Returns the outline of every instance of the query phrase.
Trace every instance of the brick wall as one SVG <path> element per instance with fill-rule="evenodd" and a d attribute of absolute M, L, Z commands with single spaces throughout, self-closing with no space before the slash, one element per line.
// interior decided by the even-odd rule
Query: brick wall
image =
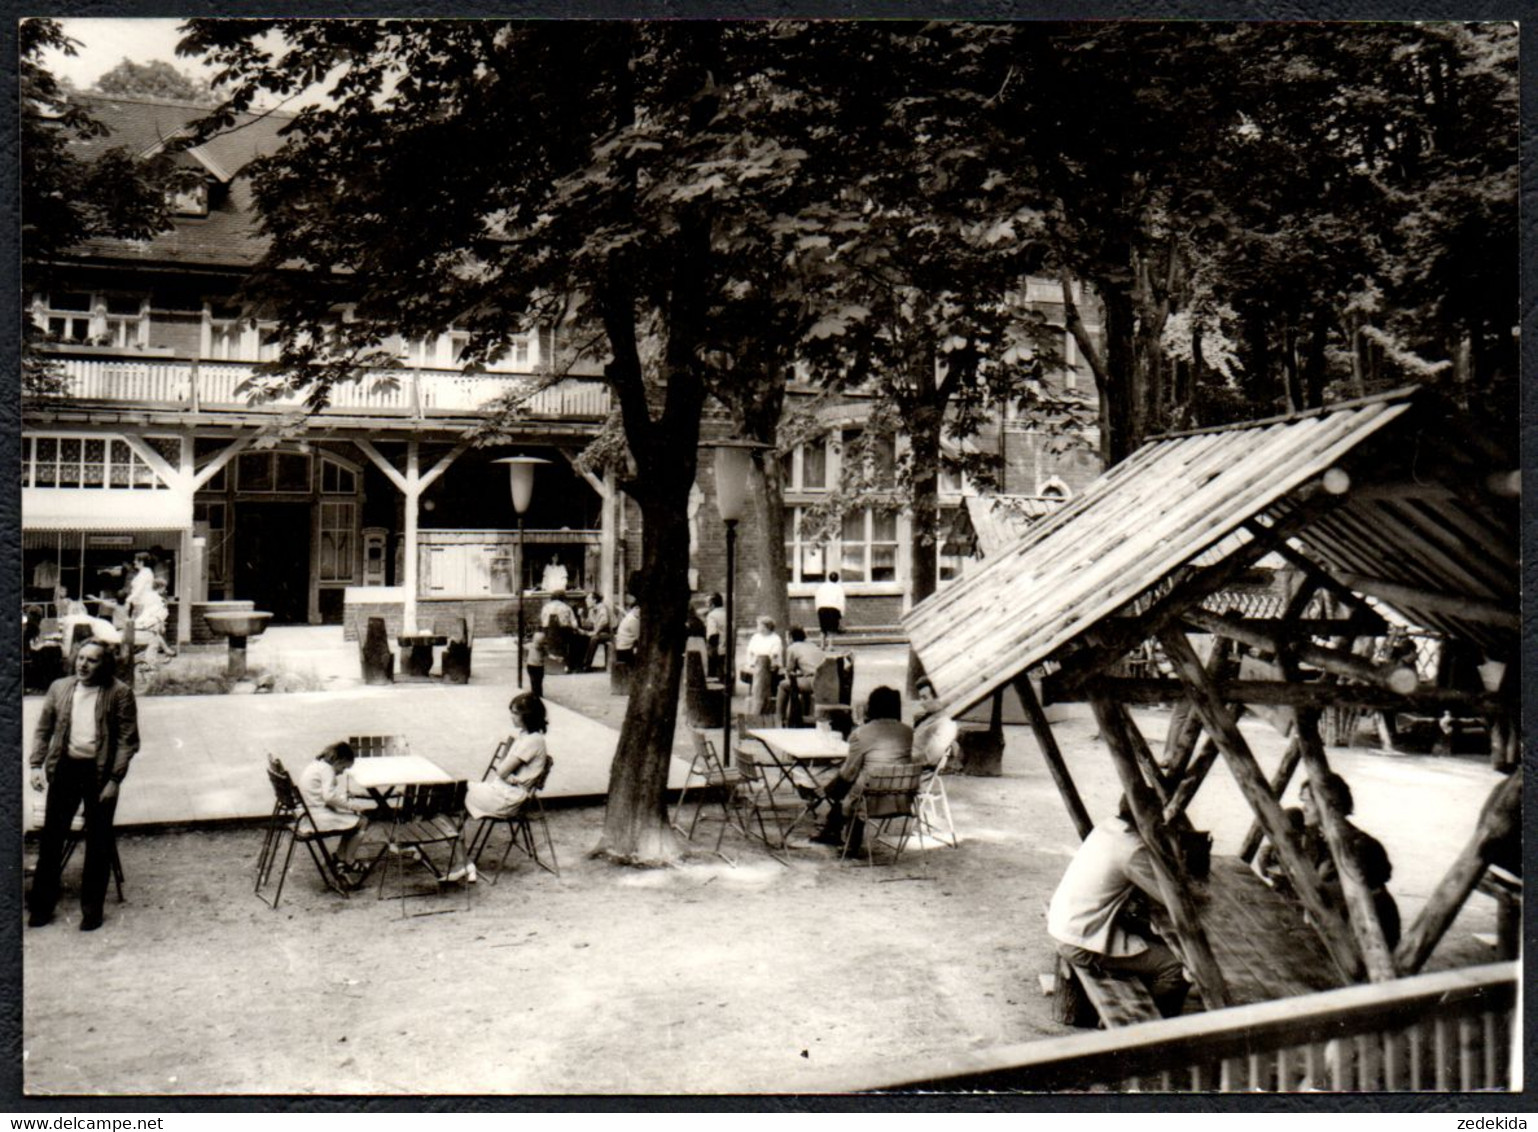
<path fill-rule="evenodd" d="M 475 638 L 515 636 L 518 622 L 518 598 L 508 597 L 473 599 L 418 599 L 416 618 L 419 628 L 431 629 L 436 620 L 465 617 Z M 343 619 L 344 640 L 355 641 L 371 617 L 384 617 L 388 636 L 393 641 L 402 630 L 404 606 L 398 602 L 376 601 L 347 603 Z M 532 632 L 547 596 L 524 596 L 525 632 Z"/>

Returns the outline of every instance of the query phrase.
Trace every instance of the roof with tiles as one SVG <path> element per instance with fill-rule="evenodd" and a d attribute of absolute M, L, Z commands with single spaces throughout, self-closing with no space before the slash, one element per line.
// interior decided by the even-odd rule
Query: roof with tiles
<path fill-rule="evenodd" d="M 172 229 L 146 241 L 91 239 L 76 246 L 73 253 L 86 258 L 189 266 L 249 268 L 266 249 L 253 208 L 250 183 L 241 173 L 253 159 L 274 152 L 283 144 L 279 133 L 292 119 L 292 115 L 272 112 L 240 114 L 232 128 L 188 152 L 182 160 L 199 162 L 213 181 L 207 216 L 178 216 Z M 87 158 L 119 146 L 139 155 L 152 154 L 186 132 L 190 125 L 207 112 L 207 107 L 177 101 L 84 94 L 75 96 L 110 133 L 78 143 L 78 153 Z"/>

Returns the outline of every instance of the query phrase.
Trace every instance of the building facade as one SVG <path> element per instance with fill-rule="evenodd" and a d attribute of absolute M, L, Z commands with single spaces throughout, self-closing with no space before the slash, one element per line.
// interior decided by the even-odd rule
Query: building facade
<path fill-rule="evenodd" d="M 552 360 L 553 339 L 533 333 L 485 372 L 465 373 L 458 362 L 464 339 L 452 330 L 433 339 L 392 343 L 400 366 L 336 387 L 328 407 L 305 417 L 296 394 L 252 397 L 264 381 L 255 367 L 278 356 L 275 328 L 251 317 L 235 296 L 263 250 L 243 169 L 251 159 L 278 146 L 282 114 L 250 115 L 235 130 L 177 157 L 203 175 L 200 185 L 177 196 L 173 228 L 147 241 L 95 239 L 77 246 L 27 298 L 34 323 L 49 332 L 61 387 L 56 395 L 25 398 L 22 442 L 23 598 L 37 604 L 108 593 L 123 564 L 141 549 L 154 553 L 169 584 L 177 640 L 201 639 L 207 632 L 199 611 L 229 603 L 270 611 L 276 623 L 341 623 L 351 636 L 363 616 L 385 615 L 392 625 L 427 628 L 440 617 L 469 615 L 476 635 L 505 635 L 516 625 L 519 594 L 555 586 L 617 597 L 640 555 L 640 519 L 608 477 L 576 469 L 575 460 L 610 415 L 610 393 L 594 368 L 534 394 L 506 447 L 476 448 L 466 437 L 495 399 L 534 388 Z M 850 597 L 851 624 L 893 625 L 907 603 L 909 524 L 902 512 L 873 507 L 849 513 L 831 535 L 806 535 L 801 515 L 840 490 L 840 454 L 859 422 L 856 412 L 783 457 L 791 599 L 798 611 L 829 571 L 838 569 Z M 1069 496 L 1099 469 L 1091 457 L 1051 452 L 1045 439 L 1006 415 L 972 442 L 1003 457 L 1002 491 Z M 148 155 L 184 130 L 202 108 L 157 100 L 83 96 L 110 134 L 86 146 L 122 145 Z M 724 543 L 707 460 L 702 460 L 699 488 L 690 504 L 697 586 L 703 595 L 724 586 Z M 494 461 L 513 452 L 542 458 L 519 552 L 506 470 Z M 752 548 L 763 533 L 745 528 L 738 591 L 746 614 L 758 598 Z M 965 570 L 965 547 L 940 546 L 942 580 Z M 945 483 L 947 509 L 957 512 L 969 487 L 953 474 Z M 1088 381 L 1087 370 L 1074 363 L 1064 381 Z M 1056 284 L 1031 298 L 1050 304 Z"/>

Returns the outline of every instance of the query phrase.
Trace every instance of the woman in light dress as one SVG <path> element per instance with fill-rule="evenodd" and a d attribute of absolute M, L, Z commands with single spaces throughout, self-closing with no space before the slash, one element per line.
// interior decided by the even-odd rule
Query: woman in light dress
<path fill-rule="evenodd" d="M 484 780 L 469 785 L 466 794 L 466 810 L 471 819 L 503 819 L 515 816 L 529 798 L 533 787 L 547 772 L 551 762 L 546 743 L 547 718 L 542 699 L 526 691 L 515 696 L 509 705 L 513 729 L 513 742 L 506 753 Z M 462 868 L 453 870 L 446 879 L 476 881 L 475 864 L 468 863 Z"/>
<path fill-rule="evenodd" d="M 357 849 L 369 821 L 359 812 L 368 808 L 367 803 L 350 797 L 343 775 L 355 762 L 355 751 L 346 741 L 329 745 L 301 772 L 296 785 L 304 799 L 315 828 L 321 831 L 347 830 L 346 835 L 340 840 L 336 855 L 343 868 L 352 871 L 361 871 L 361 863 L 356 861 Z"/>

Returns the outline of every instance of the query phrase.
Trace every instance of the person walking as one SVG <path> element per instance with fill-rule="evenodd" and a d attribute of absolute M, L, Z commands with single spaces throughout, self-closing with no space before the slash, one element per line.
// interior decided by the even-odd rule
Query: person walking
<path fill-rule="evenodd" d="M 830 646 L 832 636 L 840 631 L 841 620 L 846 610 L 846 597 L 845 592 L 839 581 L 839 573 L 833 570 L 815 592 L 814 602 L 821 632 L 821 647 L 826 651 Z"/>
<path fill-rule="evenodd" d="M 106 890 L 115 853 L 114 819 L 120 788 L 139 745 L 136 701 L 131 687 L 116 679 L 116 656 L 105 643 L 92 639 L 81 644 L 74 653 L 74 674 L 53 682 L 45 696 L 29 760 L 32 789 L 47 792 L 38 863 L 28 901 L 30 927 L 40 927 L 52 922 L 59 892 L 63 849 L 77 811 L 83 806 L 85 853 L 80 899 L 82 912 L 79 930 L 92 932 L 102 925 Z"/>

